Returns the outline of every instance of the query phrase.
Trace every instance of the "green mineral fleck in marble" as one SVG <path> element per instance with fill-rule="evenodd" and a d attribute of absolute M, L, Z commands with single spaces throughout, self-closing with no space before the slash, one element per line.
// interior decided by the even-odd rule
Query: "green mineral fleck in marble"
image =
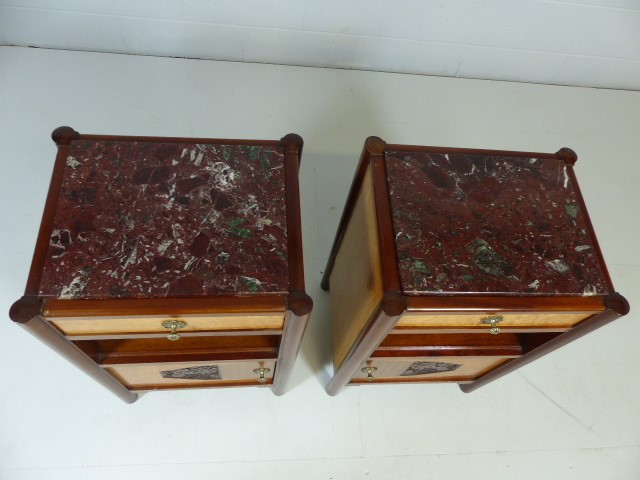
<path fill-rule="evenodd" d="M 227 230 L 230 233 L 238 237 L 247 239 L 252 237 L 251 231 L 250 230 L 245 228 L 234 227 Z"/>
<path fill-rule="evenodd" d="M 221 252 L 221 253 L 217 255 L 215 260 L 216 260 L 217 263 L 222 265 L 227 263 L 230 257 L 230 255 L 229 254 L 225 252 Z"/>
<path fill-rule="evenodd" d="M 409 256 L 408 252 L 404 251 L 403 251 L 399 253 L 399 257 L 400 261 L 405 261 L 409 260 Z"/>
<path fill-rule="evenodd" d="M 513 268 L 508 261 L 492 248 L 489 243 L 482 239 L 477 239 L 469 245 L 469 249 L 475 252 L 474 261 L 475 265 L 483 272 L 495 276 L 503 277 L 507 275 Z"/>
<path fill-rule="evenodd" d="M 260 160 L 262 167 L 265 172 L 269 171 L 271 167 L 270 164 L 268 157 L 263 156 L 263 157 L 260 158 Z"/>
<path fill-rule="evenodd" d="M 257 160 L 260 149 L 260 147 L 256 146 L 250 146 L 248 155 L 250 160 L 253 161 Z"/>
<path fill-rule="evenodd" d="M 566 212 L 573 218 L 576 218 L 579 210 L 579 207 L 575 204 L 566 204 L 565 207 Z"/>
<path fill-rule="evenodd" d="M 259 292 L 261 289 L 261 282 L 255 278 L 249 277 L 243 277 L 245 276 L 241 277 L 243 282 L 250 292 L 254 292 L 252 293 Z"/>
<path fill-rule="evenodd" d="M 231 158 L 231 154 L 230 147 L 223 147 L 223 155 L 226 161 L 229 161 Z"/>
<path fill-rule="evenodd" d="M 418 259 L 414 259 L 413 262 L 413 267 L 414 271 L 421 273 L 429 274 L 430 272 L 424 260 Z"/>
<path fill-rule="evenodd" d="M 278 250 L 275 250 L 274 253 L 279 257 L 286 260 L 286 256 L 285 255 L 282 251 Z"/>
<path fill-rule="evenodd" d="M 476 279 L 471 275 L 462 275 L 462 279 L 466 282 L 472 282 Z"/>
<path fill-rule="evenodd" d="M 234 219 L 230 219 L 228 222 L 229 227 L 233 228 L 243 224 L 246 220 L 242 218 L 232 218 Z"/>

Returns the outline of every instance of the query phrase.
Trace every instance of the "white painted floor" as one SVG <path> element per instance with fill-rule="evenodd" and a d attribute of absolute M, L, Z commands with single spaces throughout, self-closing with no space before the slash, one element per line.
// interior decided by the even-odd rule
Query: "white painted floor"
<path fill-rule="evenodd" d="M 0 394 L 0 480 L 83 479 L 333 479 L 596 479 L 637 480 L 640 476 L 640 318 L 640 256 L 638 252 L 640 192 L 640 93 L 390 74 L 1 47 L 0 52 L 1 263 L 0 272 L 0 311 L 7 312 L 25 285 L 55 153 L 49 134 L 56 126 L 69 125 L 83 133 L 276 139 L 292 131 L 305 138 L 301 176 L 302 206 L 308 290 L 316 305 L 288 393 L 277 398 L 267 389 L 193 390 L 148 394 L 132 405 L 124 404 L 7 319 L 0 323 L 2 378 Z M 323 391 L 330 374 L 328 296 L 318 285 L 364 139 L 371 134 L 396 143 L 554 152 L 565 145 L 578 151 L 577 174 L 616 288 L 631 301 L 632 314 L 474 393 L 465 395 L 454 385 L 401 385 L 353 387 L 332 398 Z"/>

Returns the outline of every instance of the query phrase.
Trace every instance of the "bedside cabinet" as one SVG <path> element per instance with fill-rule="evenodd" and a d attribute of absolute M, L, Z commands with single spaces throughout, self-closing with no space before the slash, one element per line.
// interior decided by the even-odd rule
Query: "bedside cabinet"
<path fill-rule="evenodd" d="M 366 141 L 321 286 L 330 290 L 335 373 L 326 390 L 335 395 L 343 386 L 396 382 L 456 382 L 468 393 L 629 312 L 627 301 L 614 290 L 574 175 L 575 152 L 565 148 L 554 154 L 461 149 L 387 144 L 374 136 Z"/>
<path fill-rule="evenodd" d="M 276 394 L 282 394 L 293 366 L 313 303 L 305 291 L 302 253 L 298 174 L 303 139 L 292 133 L 277 141 L 106 136 L 81 134 L 66 126 L 52 132 L 58 152 L 25 294 L 11 307 L 12 319 L 128 403 L 137 399 L 136 392 L 153 390 L 237 386 L 271 386 Z"/>

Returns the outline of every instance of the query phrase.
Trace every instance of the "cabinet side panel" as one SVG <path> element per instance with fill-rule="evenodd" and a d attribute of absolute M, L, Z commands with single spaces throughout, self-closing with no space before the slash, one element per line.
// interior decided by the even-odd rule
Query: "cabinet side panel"
<path fill-rule="evenodd" d="M 333 333 L 334 369 L 339 367 L 382 298 L 383 290 L 381 277 L 380 252 L 377 236 L 377 229 L 371 170 L 368 168 L 352 215 L 334 265 L 330 280 L 331 306 Z"/>

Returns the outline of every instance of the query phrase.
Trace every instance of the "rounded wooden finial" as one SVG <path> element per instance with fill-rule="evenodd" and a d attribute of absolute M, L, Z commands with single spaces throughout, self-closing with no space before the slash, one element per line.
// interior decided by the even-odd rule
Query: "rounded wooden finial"
<path fill-rule="evenodd" d="M 292 311 L 295 315 L 300 316 L 306 315 L 310 313 L 312 309 L 313 305 L 313 301 L 309 295 L 305 291 L 301 290 L 293 290 L 288 296 L 287 301 L 287 305 L 288 309 Z"/>
<path fill-rule="evenodd" d="M 388 291 L 384 293 L 383 298 L 381 302 L 381 307 L 384 313 L 390 317 L 394 317 L 400 315 L 406 310 L 407 306 L 406 301 L 404 297 L 400 292 L 392 291 Z"/>
<path fill-rule="evenodd" d="M 42 301 L 36 297 L 30 296 L 23 296 L 11 306 L 9 313 L 11 320 L 17 323 L 25 323 L 37 316 L 41 314 L 42 308 Z"/>
<path fill-rule="evenodd" d="M 564 147 L 556 152 L 556 156 L 567 164 L 573 166 L 576 162 L 578 157 L 575 151 L 567 147 Z"/>
<path fill-rule="evenodd" d="M 77 140 L 80 134 L 72 128 L 67 126 L 62 126 L 57 128 L 52 132 L 51 136 L 53 140 L 58 146 L 63 145 L 69 145 L 73 140 Z"/>
<path fill-rule="evenodd" d="M 386 142 L 380 138 L 376 136 L 371 136 L 366 139 L 365 144 L 365 149 L 371 154 L 383 154 L 386 148 Z"/>

